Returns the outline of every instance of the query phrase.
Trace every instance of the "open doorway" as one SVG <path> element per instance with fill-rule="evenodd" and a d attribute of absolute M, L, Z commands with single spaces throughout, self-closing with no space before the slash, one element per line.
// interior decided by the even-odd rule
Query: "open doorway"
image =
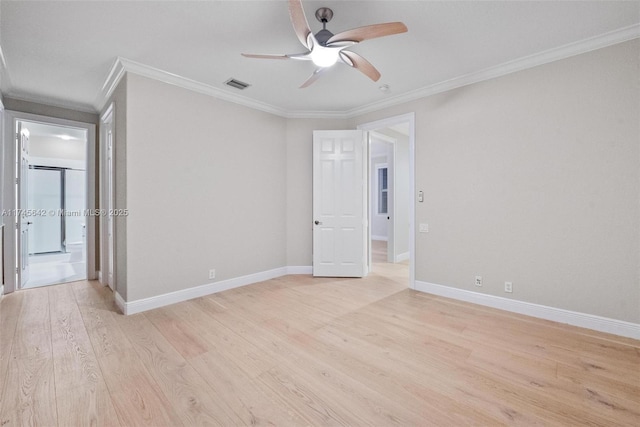
<path fill-rule="evenodd" d="M 389 275 L 405 277 L 409 287 L 414 288 L 414 217 L 415 205 L 413 197 L 414 189 L 414 167 L 413 162 L 415 141 L 414 114 L 408 114 L 361 125 L 357 128 L 369 131 L 369 171 L 368 176 L 369 186 L 369 271 Z"/>
<path fill-rule="evenodd" d="M 87 211 L 86 188 L 87 158 L 87 130 L 24 120 L 19 120 L 18 126 L 22 135 L 20 158 L 22 179 L 18 180 L 18 203 L 21 208 L 21 250 L 19 254 L 19 264 L 21 271 L 21 289 L 31 288 L 87 279 Z"/>
<path fill-rule="evenodd" d="M 4 237 L 5 294 L 22 289 L 86 279 L 95 280 L 95 224 L 98 220 L 95 216 L 95 124 L 87 123 L 7 110 L 3 140 L 3 156 L 2 172 L 4 180 L 3 216 L 5 232 Z"/>

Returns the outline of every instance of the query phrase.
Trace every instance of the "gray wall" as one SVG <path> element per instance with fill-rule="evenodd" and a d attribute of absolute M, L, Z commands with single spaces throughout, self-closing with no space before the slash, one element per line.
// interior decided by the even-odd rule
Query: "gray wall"
<path fill-rule="evenodd" d="M 83 112 L 54 106 L 16 99 L 8 97 L 4 97 L 3 100 L 5 107 L 5 109 L 15 111 L 39 115 L 94 124 L 99 124 L 99 118 L 96 113 Z"/>
<path fill-rule="evenodd" d="M 127 226 L 127 301 L 136 300 L 209 283 L 208 271 L 215 267 L 217 274 L 216 281 L 233 278 L 286 266 L 286 119 L 129 73 L 127 80 L 126 180 L 128 217 Z"/>
<path fill-rule="evenodd" d="M 424 190 L 425 201 L 416 205 L 416 223 L 429 222 L 430 233 L 416 233 L 416 280 L 423 281 L 632 322 L 640 323 L 640 128 L 639 39 L 627 42 L 362 116 L 349 121 L 351 126 L 409 112 L 416 113 L 416 191 Z M 513 294 L 503 293 L 504 281 L 513 281 Z M 483 276 L 484 286 L 478 289 L 473 284 L 475 274 Z"/>

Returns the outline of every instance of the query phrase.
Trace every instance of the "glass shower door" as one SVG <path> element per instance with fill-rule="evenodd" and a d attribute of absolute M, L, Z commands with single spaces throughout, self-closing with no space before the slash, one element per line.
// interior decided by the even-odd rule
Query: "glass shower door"
<path fill-rule="evenodd" d="M 63 242 L 63 236 L 64 218 L 61 214 L 63 206 L 63 170 L 58 168 L 33 168 L 29 170 L 28 191 L 28 209 L 46 214 L 30 217 L 32 224 L 29 236 L 29 248 L 31 254 L 55 253 L 64 251 Z"/>

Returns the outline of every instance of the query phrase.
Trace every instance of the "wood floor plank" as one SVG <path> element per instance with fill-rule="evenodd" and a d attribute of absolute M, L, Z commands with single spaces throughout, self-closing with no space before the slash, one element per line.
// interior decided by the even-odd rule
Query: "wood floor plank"
<path fill-rule="evenodd" d="M 109 289 L 96 282 L 77 282 L 69 285 L 73 290 L 84 324 L 89 336 L 95 354 L 98 358 L 107 356 L 120 354 L 128 352 L 132 350 L 132 346 L 130 342 L 117 326 L 114 316 L 119 315 L 116 306 L 112 303 L 113 297 Z"/>
<path fill-rule="evenodd" d="M 149 373 L 130 340 L 120 328 L 117 318 L 123 316 L 116 311 L 110 291 L 96 282 L 84 284 L 75 284 L 73 288 L 79 308 L 115 411 L 120 424 L 128 426 L 155 426 L 159 425 L 174 426 L 183 425 L 177 413 L 156 382 Z"/>
<path fill-rule="evenodd" d="M 37 290 L 23 291 L 23 300 L 17 320 L 18 327 L 14 336 L 6 380 L 2 388 L 2 400 L 0 408 L 0 425 L 56 425 L 58 421 L 56 409 L 56 397 L 54 379 L 48 294 Z"/>
<path fill-rule="evenodd" d="M 0 298 L 0 384 L 6 384 L 6 380 L 14 337 L 18 323 L 18 318 L 22 305 L 23 293 L 16 292 Z M 0 387 L 0 399 L 2 399 L 2 387 Z"/>
<path fill-rule="evenodd" d="M 238 365 L 251 377 L 255 377 L 269 369 L 277 363 L 270 355 L 261 353 L 258 347 L 249 341 L 244 339 L 240 336 L 215 320 L 215 317 L 208 314 L 194 301 L 189 301 L 169 307 L 164 310 L 148 315 L 161 332 L 166 330 L 163 326 L 167 322 L 160 320 L 161 316 L 168 316 L 183 323 L 182 329 L 189 329 L 200 338 L 208 350 L 209 355 L 219 354 L 227 357 Z M 175 345 L 178 343 L 174 340 L 174 334 L 166 337 Z"/>
<path fill-rule="evenodd" d="M 99 361 L 102 371 L 105 372 L 105 380 L 121 425 L 134 426 L 176 426 L 184 425 L 175 408 L 162 392 L 160 388 L 148 372 L 136 353 L 132 350 L 128 350 L 122 353 L 101 357 Z"/>
<path fill-rule="evenodd" d="M 130 339 L 139 357 L 159 386 L 165 395 L 176 409 L 177 413 L 186 425 L 214 425 L 223 426 L 240 424 L 241 420 L 234 415 L 226 405 L 221 403 L 219 393 L 202 379 L 180 354 L 162 335 L 143 314 L 126 317 L 122 316 L 118 320 L 122 330 Z"/>
<path fill-rule="evenodd" d="M 241 421 L 241 425 L 264 426 L 291 426 L 312 425 L 310 418 L 300 413 L 290 404 L 282 399 L 270 389 L 262 384 L 258 379 L 252 378 L 230 360 L 218 354 L 210 355 L 206 353 L 190 359 L 189 362 L 206 381 L 224 391 L 221 396 L 221 401 L 227 405 Z"/>
<path fill-rule="evenodd" d="M 78 426 L 83 425 L 102 426 L 116 426 L 120 425 L 100 369 L 71 287 L 64 285 L 48 287 L 50 304 L 52 332 L 52 341 L 57 408 L 60 426 Z"/>

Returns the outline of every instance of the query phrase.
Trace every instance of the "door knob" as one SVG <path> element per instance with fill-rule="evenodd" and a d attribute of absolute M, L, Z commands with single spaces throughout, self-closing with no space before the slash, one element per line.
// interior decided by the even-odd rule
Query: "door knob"
<path fill-rule="evenodd" d="M 314 221 L 315 225 L 320 225 L 323 223 L 317 220 L 316 220 Z"/>

